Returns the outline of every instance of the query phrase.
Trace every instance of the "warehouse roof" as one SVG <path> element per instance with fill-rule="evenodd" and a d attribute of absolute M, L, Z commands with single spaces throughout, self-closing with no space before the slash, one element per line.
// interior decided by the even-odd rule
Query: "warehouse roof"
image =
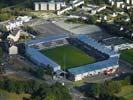
<path fill-rule="evenodd" d="M 60 65 L 59 65 L 44 55 L 35 49 L 33 48 L 27 48 L 26 51 L 28 57 L 29 55 L 31 59 L 32 58 L 35 62 L 36 60 L 35 64 L 37 62 L 43 65 L 49 65 L 49 67 L 50 67 L 55 71 L 59 70 L 60 69 Z"/>
<path fill-rule="evenodd" d="M 112 57 L 114 58 L 110 58 L 108 59 L 103 61 L 97 62 L 93 64 L 84 65 L 79 67 L 68 69 L 68 71 L 74 75 L 84 74 L 82 73 L 84 73 L 93 71 L 98 70 L 105 68 L 110 67 L 117 65 L 118 65 L 118 57 Z"/>
<path fill-rule="evenodd" d="M 52 41 L 59 40 L 63 39 L 68 38 L 68 35 L 62 34 L 64 35 L 56 35 L 44 37 L 39 38 L 32 40 L 27 41 L 26 44 L 29 46 L 40 43 L 43 43 Z"/>

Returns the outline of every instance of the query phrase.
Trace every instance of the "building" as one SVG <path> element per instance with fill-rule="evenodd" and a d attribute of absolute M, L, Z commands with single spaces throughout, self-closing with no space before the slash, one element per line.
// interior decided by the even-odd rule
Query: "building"
<path fill-rule="evenodd" d="M 86 6 L 82 6 L 82 9 L 89 12 L 91 15 L 95 15 L 96 13 L 106 9 L 106 6 L 102 6 L 102 7 L 94 5 L 90 5 L 90 4 Z"/>
<path fill-rule="evenodd" d="M 102 44 L 97 42 L 97 41 L 93 39 L 88 37 L 89 36 L 83 35 L 77 35 L 76 38 L 80 41 L 94 48 L 104 54 L 108 55 L 110 57 L 119 57 L 119 54 L 110 49 L 109 50 L 106 46 L 105 48 L 105 45 Z"/>
<path fill-rule="evenodd" d="M 116 52 L 118 52 L 120 50 L 129 49 L 133 48 L 133 41 L 127 39 L 123 37 L 113 37 L 111 38 L 107 38 L 102 40 L 102 43 L 106 45 L 107 48 L 112 49 Z"/>
<path fill-rule="evenodd" d="M 36 49 L 32 48 L 26 48 L 26 55 L 32 62 L 41 67 L 50 67 L 52 70 L 53 71 L 55 72 L 61 69 L 60 65 L 59 65 L 53 61 L 52 60 L 41 53 Z"/>
<path fill-rule="evenodd" d="M 20 29 L 13 29 L 15 30 L 11 31 L 7 37 L 7 40 L 12 40 L 10 41 L 17 42 L 20 38 L 22 36 L 26 36 L 26 37 L 30 35 L 30 34 Z"/>
<path fill-rule="evenodd" d="M 89 64 L 81 66 L 74 68 L 68 69 L 69 75 L 69 79 L 74 80 L 72 81 L 77 81 L 81 80 L 86 77 L 88 76 L 97 75 L 101 73 L 107 74 L 114 73 L 117 69 L 119 66 L 118 62 L 119 58 L 119 54 L 115 52 L 110 49 L 109 49 L 100 43 L 99 43 L 96 41 L 90 38 L 85 35 L 77 35 L 76 38 L 77 39 L 81 42 L 82 42 L 86 45 L 88 45 L 95 49 L 96 50 L 104 54 L 108 55 L 108 58 L 105 60 L 99 61 L 93 64 Z"/>
<path fill-rule="evenodd" d="M 118 58 L 116 57 L 112 57 L 114 58 L 110 58 L 108 59 L 103 61 L 97 62 L 93 64 L 84 65 L 79 67 L 68 69 L 69 75 L 69 79 L 74 81 L 78 81 L 81 80 L 86 77 L 91 76 L 97 75 L 102 73 L 107 74 L 114 73 L 117 69 L 119 67 L 118 62 Z"/>
<path fill-rule="evenodd" d="M 28 41 L 26 43 L 27 48 L 26 51 L 26 55 L 30 60 L 36 64 L 41 67 L 45 67 L 49 66 L 54 72 L 61 70 L 61 66 L 49 58 L 47 57 L 43 54 L 39 52 L 39 50 L 44 49 L 52 48 L 57 46 L 61 46 L 69 43 L 67 41 L 66 39 L 69 37 L 66 35 L 57 35 L 55 36 L 50 36 L 37 39 Z"/>
<path fill-rule="evenodd" d="M 8 55 L 13 55 L 18 54 L 18 47 L 13 45 L 14 46 L 9 47 L 8 53 L 10 54 Z"/>
<path fill-rule="evenodd" d="M 84 0 L 70 0 L 69 4 L 68 2 L 67 4 L 64 0 L 54 0 L 56 1 L 51 1 L 47 2 L 49 1 L 43 2 L 35 2 L 34 5 L 34 10 L 37 11 L 56 11 L 57 15 L 60 15 L 67 11 L 79 6 L 80 6 L 84 4 Z"/>
<path fill-rule="evenodd" d="M 133 5 L 133 0 L 124 0 L 125 2 L 126 3 L 130 5 Z"/>
<path fill-rule="evenodd" d="M 68 35 L 52 35 L 54 36 L 49 36 L 36 39 L 32 40 L 26 42 L 26 45 L 29 47 L 33 47 L 37 49 L 43 49 L 52 48 L 57 46 L 61 46 L 69 43 L 67 41 L 66 39 L 68 38 Z"/>
<path fill-rule="evenodd" d="M 13 40 L 11 41 L 17 42 L 19 39 L 21 35 L 21 31 L 22 30 L 16 29 L 12 31 L 7 37 L 8 40 Z"/>
<path fill-rule="evenodd" d="M 78 43 L 79 43 L 81 47 L 86 48 L 87 52 L 89 52 L 94 50 L 97 52 L 93 52 L 95 56 L 99 57 L 96 55 L 102 56 L 96 63 L 84 65 L 74 68 L 68 69 L 69 79 L 74 80 L 72 81 L 77 81 L 81 80 L 86 77 L 89 76 L 96 75 L 102 73 L 107 74 L 114 73 L 117 69 L 119 66 L 118 62 L 119 58 L 119 54 L 115 52 L 110 49 L 109 49 L 100 43 L 90 38 L 86 35 L 78 35 L 71 37 L 71 38 L 66 35 L 60 35 L 58 36 L 50 36 L 38 39 L 32 40 L 26 42 L 27 47 L 26 52 L 26 56 L 34 63 L 41 67 L 45 67 L 49 66 L 54 72 L 60 71 L 61 70 L 61 66 L 49 58 L 47 57 L 43 54 L 39 52 L 39 50 L 44 49 L 52 48 L 57 46 L 61 46 L 67 44 L 68 44 L 68 39 L 69 37 L 69 42 L 70 44 L 74 44 L 78 46 L 79 46 Z M 77 41 L 77 43 L 75 42 L 73 41 Z"/>
<path fill-rule="evenodd" d="M 110 5 L 112 6 L 116 5 L 117 8 L 120 8 L 124 3 L 124 1 L 122 0 L 109 0 Z"/>
<path fill-rule="evenodd" d="M 23 21 L 19 20 L 12 20 L 11 22 L 10 20 L 6 26 L 6 29 L 9 31 L 14 30 L 14 29 L 19 27 L 23 25 Z"/>
<path fill-rule="evenodd" d="M 17 20 L 21 20 L 23 22 L 28 22 L 33 18 L 29 16 L 19 16 L 15 19 Z"/>
<path fill-rule="evenodd" d="M 52 1 L 50 2 L 36 2 L 34 3 L 35 9 L 34 7 L 35 11 L 48 11 L 46 10 L 52 11 L 56 11 L 60 10 L 67 5 L 65 3 L 64 1 L 54 1 L 56 2 Z"/>
<path fill-rule="evenodd" d="M 117 5 L 116 6 L 117 8 L 121 8 L 119 7 L 123 8 L 127 6 L 127 3 L 129 5 L 133 5 L 133 0 L 110 0 L 108 1 L 111 6 Z"/>
<path fill-rule="evenodd" d="M 32 18 L 33 17 L 25 16 L 19 16 L 15 19 L 17 20 L 12 20 L 7 23 L 6 28 L 8 31 L 11 31 L 15 29 L 21 27 L 19 26 L 23 26 L 23 23 L 26 22 L 30 21 Z"/>

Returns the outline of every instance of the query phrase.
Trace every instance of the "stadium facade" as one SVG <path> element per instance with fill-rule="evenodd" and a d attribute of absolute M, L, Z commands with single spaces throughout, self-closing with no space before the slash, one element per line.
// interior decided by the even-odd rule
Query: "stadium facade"
<path fill-rule="evenodd" d="M 61 70 L 61 66 L 49 58 L 39 52 L 39 50 L 43 49 L 47 49 L 52 48 L 59 46 L 62 46 L 69 43 L 73 45 L 75 43 L 77 46 L 78 48 L 79 46 L 76 42 L 69 40 L 73 40 L 73 39 L 77 41 L 81 44 L 80 47 L 83 48 L 88 52 L 90 52 L 90 49 L 94 49 L 92 50 L 93 55 L 97 56 L 100 55 L 103 59 L 97 61 L 96 63 L 84 65 L 78 66 L 74 68 L 69 69 L 67 70 L 68 74 L 70 80 L 77 81 L 81 80 L 86 77 L 88 76 L 97 75 L 101 73 L 109 74 L 115 72 L 119 66 L 118 62 L 119 58 L 119 54 L 115 52 L 101 44 L 91 38 L 90 38 L 86 35 L 77 35 L 70 37 L 67 35 L 57 35 L 55 36 L 51 36 L 34 40 L 33 40 L 26 42 L 27 47 L 26 52 L 27 57 L 32 61 L 38 65 L 41 66 L 49 66 L 54 72 L 58 72 L 56 71 Z M 75 42 L 73 43 L 71 42 Z"/>

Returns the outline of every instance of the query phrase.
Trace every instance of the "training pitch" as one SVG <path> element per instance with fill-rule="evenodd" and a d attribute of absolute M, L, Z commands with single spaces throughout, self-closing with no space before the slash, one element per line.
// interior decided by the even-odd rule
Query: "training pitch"
<path fill-rule="evenodd" d="M 82 65 L 94 63 L 95 62 L 95 58 L 92 57 L 88 55 L 79 49 L 71 45 L 67 45 L 63 46 L 50 49 L 45 50 L 41 50 L 41 54 L 42 52 L 43 54 L 51 59 L 60 65 L 61 65 L 62 69 L 67 69 L 80 66 Z"/>
<path fill-rule="evenodd" d="M 120 58 L 132 64 L 133 64 L 133 49 L 127 49 L 129 50 L 124 50 L 120 51 L 121 55 Z"/>

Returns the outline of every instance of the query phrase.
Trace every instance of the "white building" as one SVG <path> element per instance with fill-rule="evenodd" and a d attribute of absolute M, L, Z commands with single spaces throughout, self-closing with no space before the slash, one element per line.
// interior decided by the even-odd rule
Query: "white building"
<path fill-rule="evenodd" d="M 70 75 L 69 79 L 74 81 L 78 81 L 81 80 L 86 77 L 91 76 L 97 75 L 100 74 L 109 74 L 113 73 L 117 70 L 119 66 L 117 62 L 118 62 L 118 58 L 116 57 L 112 58 L 110 58 L 106 60 L 98 62 L 97 62 L 93 64 L 84 65 L 79 67 L 68 69 L 69 75 Z"/>
<path fill-rule="evenodd" d="M 125 0 L 125 4 L 126 3 L 130 5 L 133 5 L 133 0 Z"/>
<path fill-rule="evenodd" d="M 78 2 L 80 0 L 71 0 L 68 2 L 72 5 Z"/>
<path fill-rule="evenodd" d="M 9 21 L 7 25 L 6 26 L 7 30 L 9 31 L 14 30 L 14 29 L 19 27 L 23 25 L 23 21 Z"/>
<path fill-rule="evenodd" d="M 51 2 L 36 2 L 34 3 L 34 7 L 35 11 L 56 11 L 58 16 L 59 15 L 60 15 L 67 11 L 79 6 L 84 4 L 84 0 L 71 0 L 68 5 L 66 5 L 65 1 Z"/>
<path fill-rule="evenodd" d="M 103 41 L 102 41 L 106 46 L 107 48 L 112 49 L 116 52 L 118 52 L 120 50 L 129 49 L 133 48 L 133 41 L 131 41 L 123 37 L 113 37 L 111 38 L 103 39 Z"/>
<path fill-rule="evenodd" d="M 18 20 L 19 20 L 23 22 L 28 22 L 33 18 L 29 16 L 19 16 L 15 19 Z"/>
<path fill-rule="evenodd" d="M 116 5 L 117 8 L 119 8 L 123 5 L 121 4 L 124 4 L 124 1 L 122 0 L 109 0 L 109 4 L 110 2 L 111 6 Z"/>
<path fill-rule="evenodd" d="M 17 42 L 19 39 L 21 35 L 21 30 L 17 29 L 13 31 L 7 36 L 8 41 L 9 40 L 14 40 L 12 41 Z"/>
<path fill-rule="evenodd" d="M 9 52 L 8 50 L 9 54 L 10 55 L 18 54 L 18 47 L 13 45 L 14 46 L 9 47 Z"/>
<path fill-rule="evenodd" d="M 29 36 L 29 33 L 25 32 L 24 31 L 19 29 L 14 29 L 16 30 L 11 31 L 7 37 L 7 40 L 12 40 L 13 42 L 17 42 L 20 38 L 22 36 Z"/>
<path fill-rule="evenodd" d="M 9 21 L 6 26 L 6 29 L 9 31 L 11 31 L 15 29 L 21 27 L 19 26 L 23 26 L 23 23 L 26 22 L 30 21 L 32 18 L 33 17 L 25 16 L 18 16 L 16 19 L 16 20 Z"/>
<path fill-rule="evenodd" d="M 51 11 L 55 11 L 60 10 L 64 7 L 66 7 L 66 5 L 64 1 L 60 1 L 62 2 L 35 2 L 34 5 L 35 9 L 34 7 L 35 11 L 47 11 L 47 10 Z"/>
<path fill-rule="evenodd" d="M 96 13 L 106 9 L 106 6 L 102 6 L 102 7 L 94 5 L 88 5 L 86 6 L 82 6 L 82 9 L 86 11 L 90 12 L 91 15 L 95 15 Z"/>

